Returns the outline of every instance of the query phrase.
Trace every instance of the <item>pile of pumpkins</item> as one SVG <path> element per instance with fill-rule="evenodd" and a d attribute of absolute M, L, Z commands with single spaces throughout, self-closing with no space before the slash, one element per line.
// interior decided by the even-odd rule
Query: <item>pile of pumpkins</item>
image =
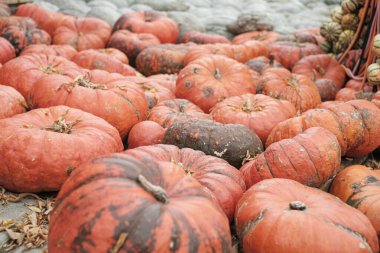
<path fill-rule="evenodd" d="M 360 165 L 344 168 L 340 166 L 342 156 L 352 158 L 368 155 L 380 147 L 380 96 L 372 96 L 372 101 L 361 99 L 335 100 L 336 94 L 348 83 L 345 71 L 335 60 L 321 51 L 319 45 L 324 41 L 317 29 L 302 30 L 285 36 L 276 32 L 252 31 L 238 35 L 231 40 L 219 35 L 190 32 L 178 44 L 178 24 L 164 14 L 156 11 L 135 12 L 122 15 L 112 28 L 105 22 L 96 18 L 79 18 L 51 12 L 33 4 L 25 4 L 18 7 L 14 16 L 0 18 L 0 164 L 0 185 L 13 192 L 36 192 L 59 191 L 50 220 L 48 247 L 50 252 L 229 252 L 233 251 L 232 236 L 237 236 L 242 252 L 355 252 L 379 252 L 380 222 L 380 171 Z"/>

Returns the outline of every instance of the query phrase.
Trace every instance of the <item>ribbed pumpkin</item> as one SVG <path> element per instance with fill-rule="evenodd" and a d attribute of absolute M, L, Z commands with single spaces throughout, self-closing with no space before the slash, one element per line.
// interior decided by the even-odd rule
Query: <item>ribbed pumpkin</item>
<path fill-rule="evenodd" d="M 30 105 L 35 108 L 52 106 L 57 105 L 65 105 L 91 113 L 104 119 L 116 128 L 119 132 L 122 139 L 126 136 L 133 125 L 141 121 L 145 120 L 148 110 L 148 104 L 144 94 L 135 83 L 125 80 L 123 76 L 113 73 L 114 74 L 99 70 L 93 70 L 84 75 L 80 75 L 74 78 L 61 75 L 50 75 L 39 79 L 35 84 L 31 92 L 31 98 Z"/>
<path fill-rule="evenodd" d="M 165 129 L 160 125 L 157 123 L 153 121 L 145 120 L 134 125 L 131 129 L 128 135 L 128 149 L 131 149 L 136 148 L 142 146 L 147 146 L 157 144 L 161 144 L 165 133 Z"/>
<path fill-rule="evenodd" d="M 371 102 L 374 103 L 380 110 L 380 91 L 377 91 L 373 96 Z"/>
<path fill-rule="evenodd" d="M 53 44 L 65 44 L 70 45 L 79 51 L 90 49 L 97 49 L 104 48 L 111 35 L 111 27 L 104 21 L 96 18 L 89 17 L 85 18 L 66 19 L 58 26 L 54 32 L 53 37 Z"/>
<path fill-rule="evenodd" d="M 248 67 L 232 59 L 218 55 L 208 55 L 192 62 L 182 69 L 178 75 L 175 94 L 177 98 L 184 98 L 189 100 L 200 107 L 204 111 L 207 113 L 216 103 L 228 97 L 240 95 L 248 93 L 255 93 L 255 87 L 250 73 Z"/>
<path fill-rule="evenodd" d="M 236 208 L 235 221 L 238 236 L 241 242 L 244 252 L 253 252 L 262 253 L 267 252 L 286 253 L 290 252 L 295 253 L 325 253 L 338 252 L 369 253 L 379 252 L 379 244 L 375 231 L 367 217 L 357 210 L 345 204 L 333 196 L 317 189 L 305 186 L 295 181 L 287 179 L 269 179 L 256 184 L 247 191 L 240 200 Z"/>
<path fill-rule="evenodd" d="M 112 34 L 108 42 L 107 47 L 115 48 L 121 51 L 126 54 L 131 61 L 133 65 L 137 56 L 144 49 L 152 46 L 156 46 L 160 44 L 160 42 L 158 38 L 152 34 L 146 33 L 134 33 L 127 30 L 118 30 Z"/>
<path fill-rule="evenodd" d="M 376 231 L 379 239 L 380 239 L 380 212 L 379 214 L 380 206 L 380 170 L 373 170 L 367 167 L 360 165 L 353 165 L 346 168 L 336 176 L 330 188 L 330 193 L 340 198 L 341 200 L 363 212 L 370 220 Z"/>
<path fill-rule="evenodd" d="M 371 100 L 372 96 L 374 95 L 372 91 L 356 90 L 352 88 L 343 88 L 338 91 L 335 97 L 335 100 L 338 101 L 344 101 L 344 102 L 352 100 L 362 99 Z"/>
<path fill-rule="evenodd" d="M 34 110 L 8 118 L 0 120 L 0 185 L 11 191 L 24 192 L 57 191 L 68 177 L 72 170 L 82 163 L 99 155 L 121 151 L 123 147 L 120 137 L 116 129 L 103 120 L 91 114 L 75 109 L 63 106 L 46 108 Z"/>
<path fill-rule="evenodd" d="M 7 62 L 0 70 L 0 83 L 6 85 L 11 86 L 21 93 L 25 99 L 28 99 L 31 89 L 38 80 L 40 78 L 45 75 L 49 75 L 56 74 L 74 77 L 83 73 L 79 66 L 63 57 L 52 55 L 36 54 L 29 54 L 15 58 Z"/>
<path fill-rule="evenodd" d="M 245 95 L 230 97 L 218 103 L 212 108 L 211 113 L 213 119 L 218 122 L 226 124 L 241 124 L 249 128 L 253 132 L 258 135 L 262 142 L 265 143 L 267 137 L 272 129 L 279 123 L 296 115 L 296 111 L 293 105 L 289 102 L 285 100 L 278 100 L 268 96 L 260 94 L 255 95 L 251 94 L 243 94 Z"/>
<path fill-rule="evenodd" d="M 78 53 L 72 46 L 68 45 L 51 45 L 39 44 L 35 44 L 27 47 L 22 51 L 20 55 L 33 54 L 41 54 L 50 55 L 61 56 L 69 60 Z"/>
<path fill-rule="evenodd" d="M 146 146 L 128 150 L 123 153 L 134 156 L 138 158 L 142 156 L 150 156 L 159 161 L 174 163 L 184 170 L 187 175 L 196 179 L 215 198 L 229 219 L 233 220 L 236 205 L 246 188 L 241 172 L 229 164 L 223 159 L 207 155 L 200 151 L 198 151 L 188 148 L 181 149 L 175 146 L 160 144 L 162 145 Z"/>
<path fill-rule="evenodd" d="M 263 86 L 263 94 L 270 96 L 274 98 L 282 99 L 287 100 L 293 104 L 298 112 L 303 112 L 308 110 L 317 106 L 321 103 L 321 99 L 316 84 L 307 77 L 303 75 L 292 74 L 291 72 L 284 68 L 269 68 L 263 71 L 260 82 Z"/>
<path fill-rule="evenodd" d="M 162 127 L 167 128 L 177 121 L 181 120 L 194 119 L 211 119 L 210 115 L 206 114 L 197 106 L 189 101 L 185 99 L 173 99 L 169 100 L 163 101 L 159 103 L 150 111 L 148 119 L 156 122 L 162 126 Z"/>
<path fill-rule="evenodd" d="M 314 55 L 306 56 L 296 63 L 292 70 L 293 73 L 305 75 L 315 81 L 319 79 L 329 79 L 333 81 L 338 89 L 342 88 L 345 82 L 346 74 L 344 68 L 334 59 L 328 55 L 324 54 L 320 54 L 318 55 Z"/>
<path fill-rule="evenodd" d="M 189 43 L 187 44 L 181 44 L 177 45 L 171 44 L 164 44 L 147 48 L 142 51 L 139 54 L 136 59 L 136 67 L 139 72 L 146 76 L 157 74 L 174 74 L 179 72 L 184 66 L 184 58 L 186 54 L 193 45 L 194 44 Z"/>
<path fill-rule="evenodd" d="M 245 63 L 249 68 L 261 74 L 265 69 L 275 67 L 282 67 L 282 65 L 278 62 L 274 60 L 274 56 L 272 55 L 268 56 L 270 57 L 261 56 L 257 57 L 251 59 Z"/>
<path fill-rule="evenodd" d="M 230 43 L 230 41 L 225 37 L 220 35 L 214 34 L 209 34 L 196 31 L 191 31 L 182 35 L 181 42 L 183 43 L 192 42 L 198 44 L 206 44 L 225 43 Z"/>
<path fill-rule="evenodd" d="M 9 41 L 1 37 L 0 38 L 0 64 L 3 64 L 12 59 L 16 57 L 15 50 L 15 49 Z"/>
<path fill-rule="evenodd" d="M 255 40 L 263 42 L 268 44 L 274 42 L 278 39 L 279 39 L 281 35 L 280 34 L 276 32 L 266 31 L 250 31 L 252 32 L 247 32 L 236 36 L 232 39 L 232 43 L 235 44 L 240 44 L 244 43 L 248 41 Z"/>
<path fill-rule="evenodd" d="M 137 74 L 133 67 L 129 66 L 128 64 L 123 62 L 117 58 L 104 52 L 104 49 L 98 50 L 92 49 L 88 49 L 79 52 L 71 59 L 73 62 L 84 68 L 92 70 L 93 69 L 97 69 L 106 71 L 110 73 L 118 73 L 125 76 L 133 76 Z M 124 53 L 119 52 L 122 54 Z"/>
<path fill-rule="evenodd" d="M 344 103 L 340 102 L 326 102 L 321 104 L 322 109 L 315 109 L 304 112 L 301 116 L 286 120 L 278 124 L 272 131 L 267 139 L 266 146 L 286 138 L 291 138 L 308 128 L 317 126 L 325 128 L 334 134 L 337 138 L 341 147 L 342 154 L 351 157 L 359 157 L 369 153 L 376 149 L 380 144 L 380 131 L 378 130 L 380 126 L 380 110 L 371 102 L 364 100 L 352 100 Z"/>
<path fill-rule="evenodd" d="M 318 187 L 323 187 L 326 182 L 334 176 L 338 171 L 341 159 L 341 151 L 338 140 L 332 133 L 325 129 L 320 127 L 310 128 L 290 139 L 284 139 L 268 146 L 264 152 L 251 160 L 241 168 L 247 188 L 262 180 L 272 178 L 285 178 L 295 180 L 309 186 Z"/>
<path fill-rule="evenodd" d="M 129 30 L 135 33 L 149 33 L 155 35 L 159 39 L 161 43 L 176 43 L 179 35 L 179 29 L 177 24 L 174 20 L 169 18 L 164 12 L 161 12 L 150 10 L 146 11 L 128 13 L 123 15 L 118 19 L 113 28 L 113 31 L 124 29 Z"/>
<path fill-rule="evenodd" d="M 25 112 L 27 108 L 27 105 L 25 100 L 23 96 L 13 88 L 9 86 L 1 85 L 0 86 L 0 119 L 11 117 L 11 116 Z"/>
<path fill-rule="evenodd" d="M 170 90 L 174 93 L 175 92 L 177 75 L 173 74 L 158 74 L 154 75 L 148 76 L 148 78 L 157 82 L 162 86 Z"/>
<path fill-rule="evenodd" d="M 282 64 L 287 69 L 291 70 L 298 61 L 304 57 L 310 55 L 321 54 L 323 53 L 320 48 L 316 45 L 311 43 L 300 43 L 284 41 L 278 41 L 280 42 L 275 42 L 270 45 L 270 50 L 274 55 L 276 60 Z"/>
<path fill-rule="evenodd" d="M 228 220 L 224 213 L 209 197 L 202 186 L 194 179 L 186 175 L 183 169 L 172 163 L 158 162 L 149 156 L 145 156 L 138 159 L 125 154 L 116 154 L 95 159 L 77 169 L 61 189 L 51 216 L 49 230 L 49 252 L 56 253 L 65 253 L 81 251 L 96 252 L 125 252 L 130 251 L 142 253 L 159 252 L 217 252 L 226 253 L 231 252 L 231 238 Z"/>

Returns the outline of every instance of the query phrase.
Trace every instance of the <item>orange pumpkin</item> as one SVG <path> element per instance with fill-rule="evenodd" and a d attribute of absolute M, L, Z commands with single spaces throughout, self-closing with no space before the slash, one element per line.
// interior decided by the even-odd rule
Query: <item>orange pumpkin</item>
<path fill-rule="evenodd" d="M 261 42 L 269 44 L 276 41 L 280 38 L 281 34 L 277 33 L 278 32 L 266 31 L 250 31 L 252 32 L 248 32 L 240 34 L 234 37 L 232 41 L 233 44 L 240 44 L 244 43 L 248 41 L 254 40 L 261 41 Z"/>
<path fill-rule="evenodd" d="M 13 88 L 9 86 L 1 85 L 0 86 L 0 119 L 11 117 L 11 116 L 25 112 L 27 108 L 27 105 L 25 100 L 23 96 Z"/>
<path fill-rule="evenodd" d="M 374 103 L 380 110 L 380 91 L 377 91 L 373 96 L 371 102 Z"/>
<path fill-rule="evenodd" d="M 259 73 L 260 74 L 262 74 L 263 71 L 268 68 L 275 68 L 282 67 L 282 65 L 278 62 L 274 60 L 274 56 L 272 55 L 268 56 L 270 57 L 262 56 L 256 57 L 251 59 L 245 63 L 249 68 Z"/>
<path fill-rule="evenodd" d="M 177 98 L 182 98 L 187 99 L 200 107 L 203 111 L 207 112 L 218 102 L 228 97 L 240 95 L 247 93 L 255 93 L 255 87 L 251 75 L 247 66 L 236 61 L 220 55 L 208 55 L 192 62 L 182 69 L 178 75 L 175 94 Z"/>
<path fill-rule="evenodd" d="M 165 133 L 165 129 L 157 123 L 153 121 L 145 120 L 134 125 L 131 129 L 128 135 L 128 149 L 133 149 L 142 146 L 148 146 L 156 144 L 161 144 Z"/>
<path fill-rule="evenodd" d="M 27 47 L 21 52 L 20 56 L 28 54 L 41 54 L 50 55 L 61 56 L 69 60 L 73 57 L 78 53 L 72 46 L 68 45 L 51 45 L 39 44 L 35 44 Z"/>
<path fill-rule="evenodd" d="M 5 39 L 1 37 L 0 38 L 0 64 L 3 64 L 12 59 L 16 57 L 15 50 L 15 49 L 12 44 Z"/>
<path fill-rule="evenodd" d="M 269 179 L 252 186 L 239 201 L 236 209 L 235 220 L 237 233 L 242 245 L 244 252 L 253 252 L 262 253 L 267 252 L 286 253 L 290 252 L 295 253 L 321 253 L 340 252 L 367 253 L 379 251 L 379 243 L 375 231 L 367 217 L 357 210 L 345 204 L 334 196 L 314 188 L 308 187 L 290 179 Z"/>
<path fill-rule="evenodd" d="M 182 42 L 183 43 L 192 42 L 198 44 L 206 44 L 225 43 L 230 43 L 230 41 L 225 37 L 220 35 L 214 34 L 208 34 L 196 31 L 191 31 L 182 35 L 181 43 Z"/>
<path fill-rule="evenodd" d="M 338 91 L 335 97 L 335 100 L 338 101 L 344 101 L 344 102 L 352 100 L 361 99 L 371 100 L 372 96 L 373 96 L 373 92 L 371 90 L 370 92 L 362 90 L 356 90 L 352 88 L 343 88 Z"/>
<path fill-rule="evenodd" d="M 157 82 L 158 83 L 162 86 L 168 89 L 174 93 L 175 92 L 177 75 L 173 74 L 158 74 L 154 75 L 148 76 L 148 78 Z"/>

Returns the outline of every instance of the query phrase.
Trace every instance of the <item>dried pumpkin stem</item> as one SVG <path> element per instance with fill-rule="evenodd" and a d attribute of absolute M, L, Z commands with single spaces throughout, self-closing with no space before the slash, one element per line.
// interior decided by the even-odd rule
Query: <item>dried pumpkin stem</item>
<path fill-rule="evenodd" d="M 112 248 L 111 253 L 118 253 L 120 251 L 124 244 L 128 236 L 128 233 L 122 232 L 119 236 L 119 237 L 114 247 Z"/>
<path fill-rule="evenodd" d="M 70 123 L 66 122 L 65 116 L 67 115 L 68 111 L 68 109 L 64 114 L 59 117 L 51 126 L 44 128 L 44 130 L 53 131 L 53 132 L 69 134 L 71 133 L 72 129 L 76 124 L 80 122 L 80 120 L 76 120 L 76 121 Z"/>
<path fill-rule="evenodd" d="M 218 80 L 220 80 L 222 77 L 221 73 L 219 68 L 216 68 L 214 72 L 214 77 Z"/>
<path fill-rule="evenodd" d="M 291 210 L 295 210 L 302 211 L 306 209 L 308 207 L 301 201 L 293 201 L 289 203 L 289 206 Z"/>
<path fill-rule="evenodd" d="M 139 175 L 137 179 L 140 184 L 145 190 L 151 194 L 159 201 L 165 204 L 166 204 L 170 201 L 169 200 L 167 193 L 162 187 L 155 185 L 154 185 L 146 179 L 143 175 Z"/>
<path fill-rule="evenodd" d="M 286 84 L 293 87 L 294 87 L 298 92 L 300 88 L 298 82 L 297 84 L 297 79 L 293 74 L 291 78 L 286 78 L 285 80 Z"/>

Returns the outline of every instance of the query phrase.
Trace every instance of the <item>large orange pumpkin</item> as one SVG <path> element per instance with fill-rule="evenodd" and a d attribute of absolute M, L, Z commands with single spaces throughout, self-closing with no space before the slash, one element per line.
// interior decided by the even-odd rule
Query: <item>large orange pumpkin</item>
<path fill-rule="evenodd" d="M 176 43 L 179 35 L 179 29 L 177 23 L 173 20 L 168 17 L 164 12 L 160 12 L 152 10 L 137 12 L 128 13 L 123 15 L 118 19 L 113 28 L 113 31 L 124 29 L 129 30 L 135 33 L 149 33 L 155 35 L 159 39 L 161 43 Z"/>
<path fill-rule="evenodd" d="M 204 111 L 207 113 L 216 103 L 228 97 L 240 95 L 248 93 L 255 93 L 255 87 L 251 75 L 247 66 L 232 59 L 219 55 L 208 55 L 192 62 L 180 71 L 177 80 L 176 91 L 175 93 L 178 98 L 184 98 L 189 100 L 200 107 Z"/>
<path fill-rule="evenodd" d="M 253 252 L 262 253 L 267 252 L 286 253 L 290 252 L 295 253 L 330 253 L 335 252 L 368 253 L 374 253 L 379 251 L 379 244 L 375 231 L 367 217 L 357 210 L 345 204 L 334 196 L 317 189 L 305 186 L 295 181 L 287 179 L 269 179 L 252 186 L 241 198 L 236 209 L 235 220 L 238 237 L 240 238 L 244 252 Z"/>
<path fill-rule="evenodd" d="M 71 59 L 73 62 L 84 68 L 89 69 L 97 69 L 106 71 L 110 73 L 118 73 L 125 76 L 133 76 L 137 74 L 133 67 L 130 66 L 112 55 L 107 54 L 104 49 L 98 50 L 92 49 L 88 49 L 79 52 Z"/>
<path fill-rule="evenodd" d="M 90 49 L 97 49 L 104 48 L 111 34 L 111 27 L 104 21 L 96 18 L 89 17 L 85 18 L 66 19 L 58 26 L 54 32 L 53 37 L 53 44 L 66 44 L 70 45 L 79 51 Z"/>
<path fill-rule="evenodd" d="M 103 120 L 91 114 L 75 109 L 64 106 L 59 106 L 34 110 L 8 118 L 0 120 L 0 185 L 11 191 L 24 192 L 57 191 L 68 177 L 72 170 L 82 163 L 99 155 L 121 151 L 123 147 L 120 137 L 116 129 Z"/>
<path fill-rule="evenodd" d="M 286 178 L 295 180 L 309 186 L 317 187 L 321 187 L 338 172 L 341 159 L 341 150 L 338 141 L 334 135 L 326 129 L 319 127 L 306 129 L 308 130 L 290 139 L 284 139 L 270 145 L 264 152 L 247 163 L 241 169 L 244 176 L 245 184 L 249 187 L 262 180 L 272 178 Z"/>
<path fill-rule="evenodd" d="M 159 103 L 150 111 L 148 119 L 156 122 L 162 126 L 162 127 L 167 128 L 177 121 L 191 119 L 211 119 L 210 115 L 206 114 L 197 106 L 189 101 L 185 99 L 172 99 L 170 100 L 163 101 Z"/>
<path fill-rule="evenodd" d="M 278 100 L 268 96 L 260 94 L 255 95 L 251 94 L 245 94 L 243 95 L 230 97 L 218 103 L 212 108 L 211 113 L 213 119 L 218 122 L 226 124 L 242 124 L 258 135 L 262 142 L 265 143 L 267 137 L 272 129 L 279 123 L 296 115 L 296 111 L 293 105 L 289 102 L 285 100 Z"/>
<path fill-rule="evenodd" d="M 7 62 L 0 70 L 0 83 L 6 85 L 12 86 L 23 95 L 25 99 L 28 99 L 31 89 L 38 80 L 40 78 L 45 75 L 59 74 L 60 75 L 75 77 L 83 73 L 79 66 L 63 57 L 52 55 L 36 54 L 30 54 L 18 57 Z"/>
<path fill-rule="evenodd" d="M 263 94 L 276 98 L 281 99 L 287 100 L 293 104 L 298 112 L 303 112 L 309 109 L 314 108 L 320 104 L 321 100 L 318 89 L 315 83 L 307 77 L 302 75 L 293 74 L 285 68 L 269 68 L 264 70 L 261 77 L 261 81 L 260 81 L 263 86 Z"/>
<path fill-rule="evenodd" d="M 9 86 L 1 85 L 0 86 L 0 119 L 11 117 L 11 116 L 22 113 L 26 111 L 27 105 L 25 100 L 23 96 L 13 88 Z"/>
<path fill-rule="evenodd" d="M 137 157 L 146 156 L 150 156 L 159 161 L 170 162 L 176 164 L 185 171 L 187 175 L 197 179 L 200 183 L 217 201 L 230 220 L 233 220 L 236 205 L 246 188 L 241 172 L 229 164 L 223 159 L 207 155 L 205 153 L 188 148 L 181 149 L 175 146 L 160 144 L 162 145 L 146 146 L 128 150 L 123 153 Z"/>
<path fill-rule="evenodd" d="M 68 45 L 51 45 L 39 44 L 35 44 L 27 47 L 20 53 L 20 57 L 21 55 L 32 54 L 41 54 L 50 55 L 61 56 L 69 60 L 78 53 L 72 46 Z"/>
<path fill-rule="evenodd" d="M 337 138 L 341 147 L 342 155 L 346 155 L 350 157 L 359 157 L 369 153 L 376 149 L 380 144 L 380 131 L 378 130 L 380 126 L 380 109 L 370 102 L 365 100 L 352 100 L 345 103 L 339 102 L 326 102 L 321 104 L 322 109 L 316 109 L 310 110 L 297 117 L 286 120 L 278 124 L 271 132 L 267 139 L 266 146 L 286 138 L 291 138 L 308 128 L 317 126 L 325 128 L 334 134 Z"/>
<path fill-rule="evenodd" d="M 93 70 L 84 75 L 80 75 L 74 78 L 61 75 L 53 75 L 45 76 L 37 81 L 31 91 L 31 98 L 30 105 L 34 108 L 47 107 L 57 105 L 65 105 L 91 113 L 104 119 L 116 128 L 119 132 L 122 138 L 126 136 L 133 125 L 146 119 L 148 108 L 148 104 L 144 94 L 136 84 L 130 81 L 126 80 L 120 74 L 110 73 L 100 70 Z"/>
<path fill-rule="evenodd" d="M 214 203 L 201 185 L 194 178 L 187 176 L 183 169 L 172 163 L 158 162 L 150 156 L 144 156 L 138 159 L 125 154 L 115 154 L 94 159 L 78 168 L 64 185 L 57 198 L 55 206 L 50 219 L 48 248 L 51 253 L 67 253 L 84 251 L 91 252 L 126 252 L 130 251 L 143 253 L 164 252 L 219 252 L 224 253 L 231 252 L 231 237 L 228 220 L 221 208 Z"/>
<path fill-rule="evenodd" d="M 183 43 L 192 42 L 198 44 L 206 44 L 225 43 L 230 43 L 230 41 L 225 37 L 221 35 L 213 34 L 209 34 L 196 31 L 189 31 L 191 32 L 186 32 L 186 33 L 182 35 L 181 42 Z"/>
<path fill-rule="evenodd" d="M 1 37 L 0 38 L 0 64 L 3 64 L 12 59 L 16 57 L 15 50 L 15 49 L 11 43 L 7 40 Z"/>
<path fill-rule="evenodd" d="M 330 188 L 330 193 L 338 197 L 345 202 L 363 212 L 369 219 L 376 230 L 379 240 L 380 238 L 380 170 L 373 170 L 367 167 L 360 165 L 353 165 L 346 168 L 336 176 Z"/>
<path fill-rule="evenodd" d="M 263 42 L 268 44 L 277 41 L 280 37 L 282 35 L 276 32 L 266 31 L 250 31 L 252 32 L 248 32 L 240 34 L 234 37 L 232 41 L 233 44 L 242 44 L 248 41 L 254 40 Z"/>
<path fill-rule="evenodd" d="M 125 53 L 130 59 L 132 64 L 134 64 L 136 58 L 140 52 L 146 48 L 153 46 L 156 46 L 160 44 L 160 42 L 158 38 L 152 34 L 146 33 L 134 33 L 127 30 L 119 30 L 114 32 L 110 38 L 106 47 L 115 48 Z"/>

